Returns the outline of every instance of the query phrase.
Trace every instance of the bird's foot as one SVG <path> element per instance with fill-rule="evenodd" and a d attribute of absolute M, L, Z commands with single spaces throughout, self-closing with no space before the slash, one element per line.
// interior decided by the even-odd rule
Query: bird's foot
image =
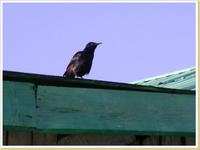
<path fill-rule="evenodd" d="M 83 77 L 77 76 L 78 79 L 83 79 Z"/>

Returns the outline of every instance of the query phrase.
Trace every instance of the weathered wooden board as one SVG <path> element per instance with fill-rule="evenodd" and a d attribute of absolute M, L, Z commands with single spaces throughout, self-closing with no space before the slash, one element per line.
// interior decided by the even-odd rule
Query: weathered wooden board
<path fill-rule="evenodd" d="M 4 91 L 3 98 L 3 121 L 4 129 L 13 128 L 19 129 L 22 128 L 30 129 L 36 126 L 35 118 L 34 116 L 36 112 L 35 99 L 34 84 L 30 83 L 24 83 L 8 81 L 4 81 L 3 84 L 3 93 Z"/>
<path fill-rule="evenodd" d="M 135 91 L 133 90 L 123 90 L 123 87 L 117 90 L 117 84 L 113 90 L 111 86 L 107 89 L 100 88 L 74 87 L 42 85 L 38 85 L 33 83 L 10 81 L 3 81 L 3 120 L 4 130 L 20 130 L 27 131 L 27 130 L 45 133 L 78 134 L 76 133 L 109 134 L 123 134 L 146 135 L 189 135 L 191 136 L 195 134 L 195 95 L 188 92 L 184 95 L 184 91 L 174 92 L 157 92 L 150 90 Z"/>
<path fill-rule="evenodd" d="M 38 86 L 37 100 L 39 113 L 37 116 L 37 127 L 42 132 L 52 131 L 58 133 L 105 133 L 122 133 L 135 134 L 158 135 L 193 135 L 195 132 L 195 95 L 191 95 L 164 93 L 160 93 L 140 91 L 130 91 L 103 89 L 78 88 L 47 86 Z"/>

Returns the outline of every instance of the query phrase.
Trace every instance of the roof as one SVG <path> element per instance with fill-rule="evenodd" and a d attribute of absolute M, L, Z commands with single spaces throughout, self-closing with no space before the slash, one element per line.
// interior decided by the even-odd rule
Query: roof
<path fill-rule="evenodd" d="M 146 79 L 133 82 L 131 83 L 138 85 L 144 85 L 156 87 L 170 88 L 175 89 L 195 90 L 196 74 L 195 76 L 196 71 L 195 67 L 191 67 L 193 68 L 189 68 L 182 70 L 181 70 L 174 72 L 158 76 Z"/>

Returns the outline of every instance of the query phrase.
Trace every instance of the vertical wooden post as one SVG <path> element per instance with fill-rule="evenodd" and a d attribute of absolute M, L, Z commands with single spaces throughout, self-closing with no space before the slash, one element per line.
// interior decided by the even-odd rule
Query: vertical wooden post
<path fill-rule="evenodd" d="M 7 137 L 8 139 L 7 131 L 3 131 L 3 145 L 7 145 Z"/>
<path fill-rule="evenodd" d="M 32 143 L 31 138 L 32 140 L 31 135 L 32 137 L 31 133 L 32 134 L 31 132 L 17 131 L 9 131 L 7 137 L 8 135 L 8 142 L 7 140 L 8 145 L 31 145 Z"/>
<path fill-rule="evenodd" d="M 186 145 L 195 145 L 195 137 L 185 137 Z"/>
<path fill-rule="evenodd" d="M 33 136 L 33 145 L 56 145 L 57 143 L 57 135 L 55 134 L 48 134 L 34 133 Z"/>

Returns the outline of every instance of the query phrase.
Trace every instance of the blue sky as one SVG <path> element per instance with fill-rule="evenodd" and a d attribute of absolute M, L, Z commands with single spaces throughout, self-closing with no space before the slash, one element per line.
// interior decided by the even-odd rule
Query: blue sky
<path fill-rule="evenodd" d="M 70 60 L 74 53 L 83 49 L 87 43 L 91 41 L 104 43 L 96 49 L 92 68 L 90 74 L 84 78 L 120 82 L 130 82 L 186 68 L 195 66 L 195 3 L 4 3 L 3 8 L 3 69 L 6 70 L 33 73 L 62 76 Z"/>

